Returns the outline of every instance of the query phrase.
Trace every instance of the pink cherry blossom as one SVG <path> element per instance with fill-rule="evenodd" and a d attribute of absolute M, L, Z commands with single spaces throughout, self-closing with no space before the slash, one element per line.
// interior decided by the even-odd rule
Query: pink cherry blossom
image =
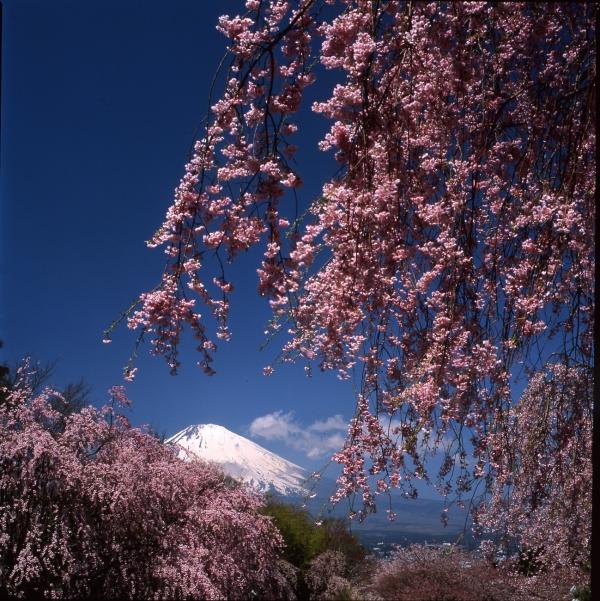
<path fill-rule="evenodd" d="M 261 498 L 237 484 L 228 482 L 217 468 L 198 461 L 185 462 L 150 433 L 130 426 L 118 408 L 129 404 L 123 386 L 110 388 L 111 404 L 98 409 L 89 406 L 66 417 L 53 409 L 49 400 L 58 394 L 48 389 L 34 396 L 28 381 L 28 370 L 22 370 L 14 388 L 6 392 L 6 401 L 0 407 L 0 592 L 19 598 L 186 598 L 218 599 L 250 597 L 252 591 L 276 598 L 278 554 L 283 541 L 268 517 L 260 516 Z"/>
<path fill-rule="evenodd" d="M 204 137 L 197 143 L 164 221 L 149 246 L 164 246 L 168 265 L 156 290 L 142 295 L 128 323 L 150 336 L 154 348 L 175 371 L 181 328 L 187 323 L 200 341 L 203 369 L 212 374 L 206 342 L 211 338 L 194 306 L 200 300 L 218 320 L 217 338 L 227 338 L 228 290 L 210 286 L 203 259 L 213 255 L 230 259 L 254 245 L 263 244 L 264 257 L 258 268 L 258 291 L 269 299 L 277 323 L 290 323 L 281 360 L 305 360 L 359 383 L 359 396 L 345 446 L 333 457 L 343 467 L 334 501 L 357 493 L 362 501 L 361 518 L 373 509 L 384 484 L 373 485 L 372 476 L 413 496 L 412 480 L 423 479 L 460 498 L 477 489 L 484 494 L 473 503 L 483 524 L 489 495 L 497 507 L 508 481 L 528 487 L 543 475 L 506 458 L 514 416 L 528 405 L 547 438 L 535 444 L 554 444 L 559 466 L 572 451 L 576 465 L 586 465 L 589 449 L 572 438 L 586 431 L 587 400 L 579 395 L 568 396 L 570 411 L 580 422 L 555 440 L 544 426 L 544 396 L 528 392 L 518 401 L 524 382 L 536 387 L 554 365 L 583 374 L 592 364 L 595 184 L 595 7 L 594 3 L 419 2 L 348 0 L 311 0 L 248 2 L 244 16 L 221 17 L 218 28 L 230 39 L 230 76 L 211 111 Z M 301 166 L 288 162 L 286 151 L 303 122 L 304 90 L 325 70 L 334 71 L 336 84 L 322 91 L 311 109 L 330 123 L 319 148 L 333 153 L 340 167 L 305 213 L 294 215 Z M 573 516 L 589 504 L 587 489 L 570 470 L 555 469 L 555 491 L 568 490 Z M 510 496 L 520 512 L 540 517 L 538 525 L 514 534 L 532 542 L 547 518 L 531 509 L 532 497 L 524 492 Z M 446 455 L 460 457 L 449 473 L 429 474 L 428 458 L 443 447 Z M 570 522 L 551 526 L 562 533 L 547 539 L 547 557 L 565 540 Z M 573 556 L 581 559 L 587 540 L 583 535 Z"/>

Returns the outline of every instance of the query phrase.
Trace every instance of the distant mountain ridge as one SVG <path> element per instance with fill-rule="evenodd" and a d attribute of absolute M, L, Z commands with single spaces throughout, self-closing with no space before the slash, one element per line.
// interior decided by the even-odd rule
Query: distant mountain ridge
<path fill-rule="evenodd" d="M 188 427 L 166 440 L 166 444 L 179 447 L 179 456 L 184 459 L 191 459 L 195 457 L 218 464 L 226 474 L 245 483 L 260 492 L 275 492 L 285 496 L 306 494 L 303 484 L 309 474 L 305 469 L 289 461 L 251 441 L 219 425 L 213 424 L 197 424 Z"/>

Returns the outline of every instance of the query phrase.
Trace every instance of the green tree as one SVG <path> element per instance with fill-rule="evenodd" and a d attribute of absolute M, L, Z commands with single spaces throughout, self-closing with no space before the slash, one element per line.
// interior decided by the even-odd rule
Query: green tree
<path fill-rule="evenodd" d="M 272 517 L 275 524 L 283 536 L 285 543 L 284 559 L 302 570 L 306 568 L 311 560 L 326 548 L 327 535 L 324 528 L 316 526 L 315 521 L 306 510 L 284 503 L 269 499 L 264 511 L 265 515 Z"/>
<path fill-rule="evenodd" d="M 283 537 L 285 546 L 283 554 L 283 558 L 294 566 L 299 569 L 296 594 L 299 600 L 310 599 L 310 593 L 306 578 L 311 562 L 321 554 L 327 551 L 337 551 L 343 554 L 351 570 L 359 566 L 361 562 L 366 556 L 366 552 L 355 537 L 348 529 L 345 520 L 331 517 L 317 523 L 306 509 L 278 501 L 271 497 L 263 510 L 264 514 L 270 516 Z"/>

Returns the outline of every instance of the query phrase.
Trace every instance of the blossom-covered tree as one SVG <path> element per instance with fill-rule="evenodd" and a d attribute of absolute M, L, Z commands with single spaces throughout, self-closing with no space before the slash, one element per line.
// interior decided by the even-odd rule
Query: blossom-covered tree
<path fill-rule="evenodd" d="M 537 373 L 531 379 L 518 404 L 508 412 L 506 428 L 490 434 L 490 446 L 496 450 L 493 459 L 496 478 L 494 492 L 487 505 L 478 508 L 482 523 L 489 530 L 501 533 L 520 542 L 526 552 L 533 554 L 538 565 L 561 566 L 566 569 L 584 566 L 589 562 L 590 531 L 592 502 L 592 374 L 581 369 L 552 364 L 545 373 Z M 496 439 L 500 437 L 506 438 L 508 444 Z"/>
<path fill-rule="evenodd" d="M 34 396 L 23 372 L 0 409 L 0 595 L 30 598 L 165 598 L 240 599 L 253 593 L 278 596 L 278 556 L 282 541 L 270 519 L 260 514 L 261 500 L 238 484 L 231 485 L 216 468 L 198 461 L 187 463 L 177 458 L 174 452 L 152 435 L 130 426 L 117 407 L 128 402 L 121 387 L 111 388 L 111 403 L 98 410 L 90 406 L 64 416 L 51 406 L 56 393 L 48 389 Z"/>
<path fill-rule="evenodd" d="M 165 220 L 148 245 L 164 248 L 168 262 L 160 283 L 129 311 L 129 326 L 149 336 L 155 353 L 164 355 L 173 372 L 178 366 L 177 346 L 185 323 L 197 338 L 201 366 L 209 375 L 216 341 L 228 339 L 227 317 L 232 283 L 226 279 L 224 263 L 254 245 L 264 244 L 264 257 L 258 268 L 258 291 L 269 300 L 274 313 L 271 329 L 287 331 L 282 360 L 300 360 L 360 381 L 361 387 L 346 444 L 334 457 L 344 468 L 334 500 L 358 492 L 362 497 L 361 517 L 374 508 L 376 496 L 396 486 L 411 494 L 413 478 L 429 478 L 427 459 L 434 450 L 445 456 L 436 482 L 444 494 L 488 493 L 518 506 L 515 514 L 563 533 L 546 541 L 555 550 L 571 537 L 574 522 L 552 519 L 552 491 L 566 492 L 558 513 L 589 503 L 589 485 L 569 467 L 587 465 L 589 445 L 572 437 L 589 437 L 590 396 L 575 394 L 584 384 L 566 384 L 565 377 L 587 378 L 593 359 L 593 237 L 595 182 L 595 3 L 427 2 L 368 0 L 246 0 L 244 15 L 221 17 L 217 28 L 230 39 L 223 92 L 210 109 L 205 134 L 196 144 Z M 302 118 L 304 92 L 323 69 L 336 72 L 336 85 L 311 107 L 331 123 L 319 149 L 334 153 L 340 167 L 316 200 L 302 199 L 302 173 L 294 161 Z M 535 448 L 552 463 L 552 485 L 528 453 Z M 549 373 L 560 374 L 561 398 L 545 396 Z M 204 304 L 218 322 L 214 336 L 196 306 Z M 208 277 L 213 256 L 223 268 L 220 277 Z M 521 431 L 540 432 L 540 439 L 518 438 Z M 488 507 L 475 499 L 478 520 Z M 539 506 L 531 490 L 543 489 Z"/>
<path fill-rule="evenodd" d="M 389 558 L 377 561 L 370 570 L 367 578 L 360 582 L 355 598 L 397 601 L 524 601 L 562 601 L 572 597 L 569 593 L 568 574 L 553 572 L 530 577 L 516 573 L 507 565 L 495 566 L 477 554 L 458 548 L 434 548 L 417 545 L 398 547 Z"/>

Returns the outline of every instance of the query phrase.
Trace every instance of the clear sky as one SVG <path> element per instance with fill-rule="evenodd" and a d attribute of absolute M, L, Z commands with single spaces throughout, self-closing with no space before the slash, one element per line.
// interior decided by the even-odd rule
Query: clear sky
<path fill-rule="evenodd" d="M 104 402 L 106 388 L 122 381 L 122 370 L 133 348 L 135 334 L 122 327 L 114 333 L 112 345 L 102 345 L 102 332 L 138 295 L 157 284 L 163 265 L 161 250 L 148 250 L 144 243 L 159 226 L 179 180 L 196 129 L 206 111 L 209 83 L 225 48 L 225 38 L 214 29 L 219 13 L 237 13 L 242 1 L 157 0 L 5 0 L 4 5 L 2 80 L 1 217 L 1 360 L 13 363 L 27 354 L 42 362 L 57 361 L 55 383 L 60 386 L 83 377 L 91 386 L 96 402 Z M 267 379 L 261 369 L 277 355 L 281 340 L 259 352 L 270 313 L 267 302 L 256 294 L 257 253 L 242 257 L 228 272 L 235 285 L 231 315 L 232 342 L 219 348 L 214 366 L 218 373 L 209 379 L 195 365 L 197 358 L 190 343 L 182 345 L 182 367 L 178 376 L 170 376 L 163 359 L 150 357 L 143 346 L 136 381 L 126 387 L 133 401 L 132 422 L 147 423 L 168 436 L 193 423 L 219 423 L 308 468 L 320 467 L 329 452 L 339 447 L 354 406 L 352 382 L 340 382 L 332 372 L 306 378 L 302 365 L 281 366 Z M 331 160 L 317 150 L 316 143 L 327 124 L 320 116 L 299 125 L 307 134 L 308 150 L 299 153 L 300 171 L 306 183 L 301 192 L 304 204 L 317 194 L 324 179 L 333 173 Z M 326 97 L 326 85 L 311 87 L 311 100 Z"/>

